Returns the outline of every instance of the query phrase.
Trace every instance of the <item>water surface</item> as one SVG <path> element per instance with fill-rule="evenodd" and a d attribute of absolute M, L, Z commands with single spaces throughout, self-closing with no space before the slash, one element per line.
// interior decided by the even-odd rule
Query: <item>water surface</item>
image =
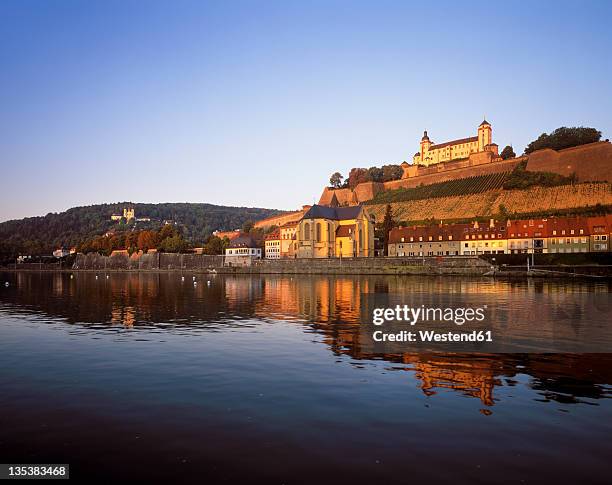
<path fill-rule="evenodd" d="M 559 281 L 519 282 L 403 277 L 246 277 L 198 276 L 194 286 L 191 274 L 108 274 L 2 273 L 0 293 L 0 463 L 70 463 L 72 479 L 104 482 L 139 478 L 147 481 L 255 483 L 409 483 L 451 481 L 457 483 L 556 482 L 606 483 L 612 447 L 611 354 L 485 354 L 425 353 L 374 354 L 363 351 L 359 339 L 359 320 L 363 314 L 363 293 L 488 294 L 504 309 L 538 316 L 532 337 L 549 324 L 537 304 L 542 294 L 562 304 L 568 294 L 573 302 L 596 294 L 610 297 L 610 284 Z M 578 338 L 588 322 L 569 328 L 565 339 Z M 612 341 L 608 327 L 597 328 L 604 342 Z"/>

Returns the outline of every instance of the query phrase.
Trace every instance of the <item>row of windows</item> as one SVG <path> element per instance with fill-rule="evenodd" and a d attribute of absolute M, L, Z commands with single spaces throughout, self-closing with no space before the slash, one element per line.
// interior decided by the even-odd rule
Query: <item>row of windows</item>
<path fill-rule="evenodd" d="M 574 235 L 575 234 L 575 230 L 573 229 L 570 230 L 570 235 Z M 553 230 L 552 233 L 553 237 L 555 235 L 557 235 L 557 230 Z M 584 229 L 580 229 L 579 232 L 580 235 L 584 234 Z M 562 230 L 561 233 L 561 235 L 565 235 L 566 234 L 566 230 Z"/>
<path fill-rule="evenodd" d="M 229 248 L 231 249 L 227 249 L 227 254 L 230 255 L 252 255 L 261 254 L 261 249 L 257 248 Z"/>
<path fill-rule="evenodd" d="M 580 238 L 562 238 L 556 239 L 558 238 L 553 238 L 551 239 L 551 243 L 552 245 L 569 244 L 587 244 L 588 242 L 588 238 L 584 237 Z"/>

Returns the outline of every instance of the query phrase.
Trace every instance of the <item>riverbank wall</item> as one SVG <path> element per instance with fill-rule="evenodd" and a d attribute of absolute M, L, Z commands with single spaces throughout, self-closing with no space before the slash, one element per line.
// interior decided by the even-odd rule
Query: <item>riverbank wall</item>
<path fill-rule="evenodd" d="M 172 271 L 211 272 L 227 274 L 410 274 L 433 275 L 460 275 L 481 276 L 492 269 L 491 264 L 477 257 L 399 258 L 301 259 L 253 260 L 249 266 L 231 266 L 226 264 L 224 256 L 160 253 L 143 255 L 137 258 L 132 258 L 125 254 L 120 254 L 109 257 L 91 253 L 86 255 L 78 254 L 72 269 L 76 271 Z"/>
<path fill-rule="evenodd" d="M 144 255 L 136 259 L 123 254 L 110 257 L 92 253 L 87 255 L 78 254 L 73 265 L 57 263 L 40 264 L 36 263 L 27 263 L 8 266 L 0 269 L 4 271 L 34 271 L 105 272 L 175 272 L 237 274 L 287 274 L 364 275 L 482 276 L 520 278 L 532 277 L 537 278 L 612 278 L 612 266 L 605 264 L 542 264 L 530 267 L 528 272 L 526 265 L 506 264 L 495 264 L 482 257 L 466 256 L 411 258 L 382 257 L 376 258 L 254 260 L 250 266 L 226 266 L 224 256 L 161 253 Z"/>

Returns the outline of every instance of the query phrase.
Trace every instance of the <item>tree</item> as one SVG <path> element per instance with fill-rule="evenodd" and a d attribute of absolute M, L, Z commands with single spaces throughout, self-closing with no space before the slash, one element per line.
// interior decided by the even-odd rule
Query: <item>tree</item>
<path fill-rule="evenodd" d="M 394 180 L 398 180 L 402 178 L 404 171 L 400 165 L 389 164 L 391 165 L 385 165 L 382 167 L 383 175 L 383 182 L 386 182 Z"/>
<path fill-rule="evenodd" d="M 188 243 L 178 234 L 163 240 L 160 245 L 160 249 L 165 252 L 174 253 L 180 253 L 186 251 L 189 247 Z"/>
<path fill-rule="evenodd" d="M 330 184 L 332 188 L 340 188 L 342 185 L 342 181 L 344 177 L 338 172 L 336 172 L 331 175 L 330 180 Z"/>
<path fill-rule="evenodd" d="M 176 234 L 176 230 L 172 224 L 166 224 L 161 227 L 161 228 L 159 232 L 159 240 L 162 241 L 167 238 L 174 236 Z"/>
<path fill-rule="evenodd" d="M 507 145 L 502 151 L 500 155 L 502 159 L 506 160 L 509 159 L 517 157 L 511 145 Z"/>
<path fill-rule="evenodd" d="M 384 248 L 383 246 L 384 255 L 387 256 L 388 254 L 388 248 L 390 231 L 395 227 L 396 223 L 393 217 L 392 208 L 390 204 L 387 204 L 383 221 L 383 238 Z"/>
<path fill-rule="evenodd" d="M 354 168 L 349 172 L 348 183 L 349 188 L 354 189 L 358 184 L 369 181 L 368 170 L 364 168 Z"/>
<path fill-rule="evenodd" d="M 211 236 L 204 247 L 204 253 L 211 255 L 216 255 L 223 254 L 226 248 L 229 243 L 229 239 L 226 238 L 222 239 L 216 236 Z M 225 243 L 227 239 L 227 244 Z"/>
<path fill-rule="evenodd" d="M 140 232 L 138 235 L 138 241 L 137 243 L 140 250 L 146 251 L 157 248 L 158 242 L 158 235 L 156 231 L 145 230 Z"/>
<path fill-rule="evenodd" d="M 369 181 L 378 182 L 382 182 L 383 180 L 383 169 L 378 167 L 372 166 L 374 167 L 370 167 L 367 171 L 367 177 Z"/>
<path fill-rule="evenodd" d="M 550 135 L 543 133 L 536 140 L 531 142 L 525 150 L 525 155 L 534 151 L 546 148 L 550 148 L 556 150 L 582 145 L 599 141 L 602 133 L 594 128 L 582 127 L 560 127 L 553 131 Z"/>
<path fill-rule="evenodd" d="M 252 220 L 246 220 L 242 226 L 242 232 L 246 234 L 250 233 L 253 229 L 254 228 L 254 224 Z"/>

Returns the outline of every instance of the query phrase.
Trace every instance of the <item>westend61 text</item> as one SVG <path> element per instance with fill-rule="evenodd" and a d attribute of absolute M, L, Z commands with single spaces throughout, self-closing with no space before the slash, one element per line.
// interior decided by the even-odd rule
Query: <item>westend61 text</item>
<path fill-rule="evenodd" d="M 439 342 L 443 343 L 448 342 L 493 342 L 491 331 L 476 330 L 469 332 L 446 332 L 424 331 L 412 332 L 414 331 L 403 331 L 395 333 L 387 333 L 380 330 L 373 332 L 374 342 Z"/>

